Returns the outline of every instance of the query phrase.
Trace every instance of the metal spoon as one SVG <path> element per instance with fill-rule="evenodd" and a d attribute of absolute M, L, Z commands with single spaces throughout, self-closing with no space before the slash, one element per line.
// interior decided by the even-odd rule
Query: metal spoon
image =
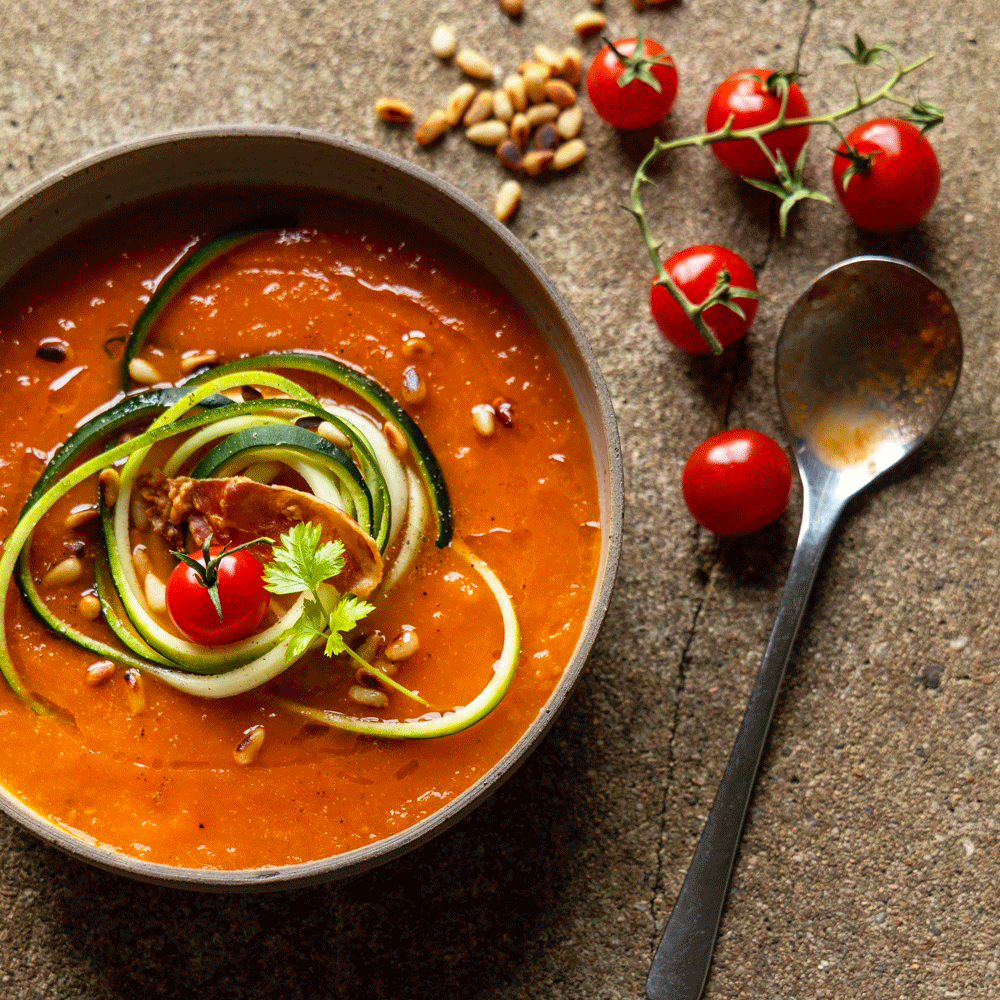
<path fill-rule="evenodd" d="M 955 392 L 961 367 L 962 343 L 957 317 L 946 295 L 922 272 L 903 261 L 879 257 L 858 257 L 843 262 L 823 272 L 789 310 L 776 349 L 776 379 L 779 402 L 789 429 L 803 487 L 803 512 L 798 539 L 772 630 L 734 746 L 694 856 L 651 965 L 646 987 L 648 1000 L 698 1000 L 705 986 L 743 825 L 785 671 L 825 546 L 847 501 L 914 450 L 937 424 Z"/>

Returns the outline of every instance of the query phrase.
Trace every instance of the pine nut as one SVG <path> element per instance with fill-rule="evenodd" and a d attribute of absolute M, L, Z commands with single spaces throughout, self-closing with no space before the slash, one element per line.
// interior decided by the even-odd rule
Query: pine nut
<path fill-rule="evenodd" d="M 530 137 L 531 129 L 525 113 L 518 112 L 514 116 L 510 125 L 510 137 L 520 151 L 524 150 Z"/>
<path fill-rule="evenodd" d="M 416 404 L 423 402 L 426 397 L 427 391 L 426 386 L 415 367 L 408 366 L 403 373 L 402 397 L 405 403 Z"/>
<path fill-rule="evenodd" d="M 531 104 L 537 104 L 545 101 L 545 84 L 549 77 L 548 67 L 539 63 L 531 63 L 526 65 L 522 74 L 528 99 Z"/>
<path fill-rule="evenodd" d="M 354 676 L 356 684 L 372 689 L 379 689 L 381 681 L 379 677 L 371 666 L 362 666 L 357 669 Z"/>
<path fill-rule="evenodd" d="M 148 572 L 145 577 L 144 586 L 144 590 L 147 603 L 151 610 L 158 613 L 162 613 L 166 611 L 165 585 L 153 572 Z"/>
<path fill-rule="evenodd" d="M 116 671 L 116 666 L 114 662 L 110 660 L 102 660 L 94 663 L 88 666 L 84 680 L 88 686 L 95 687 L 104 683 L 112 677 Z"/>
<path fill-rule="evenodd" d="M 144 545 L 138 544 L 132 549 L 132 560 L 136 575 L 140 582 L 144 584 L 145 578 L 151 569 L 151 562 Z"/>
<path fill-rule="evenodd" d="M 217 351 L 211 349 L 203 351 L 189 352 L 184 354 L 181 359 L 180 366 L 182 372 L 188 373 L 204 365 L 211 365 L 218 362 L 219 356 Z"/>
<path fill-rule="evenodd" d="M 144 711 L 147 706 L 147 702 L 143 677 L 139 670 L 130 667 L 123 675 L 126 686 L 126 696 L 129 709 L 133 715 L 137 715 Z"/>
<path fill-rule="evenodd" d="M 503 222 L 507 222 L 513 217 L 520 203 L 522 191 L 521 185 L 515 180 L 507 180 L 501 186 L 497 196 L 494 211 L 495 218 Z"/>
<path fill-rule="evenodd" d="M 504 166 L 511 170 L 516 171 L 521 169 L 521 152 L 514 141 L 510 139 L 506 139 L 497 146 L 497 157 Z"/>
<path fill-rule="evenodd" d="M 422 331 L 412 330 L 402 336 L 402 353 L 409 358 L 425 359 L 433 355 L 433 346 Z"/>
<path fill-rule="evenodd" d="M 549 167 L 553 160 L 554 154 L 552 150 L 536 150 L 528 151 L 522 158 L 522 167 L 526 174 L 530 176 L 536 176 L 544 172 Z"/>
<path fill-rule="evenodd" d="M 512 74 L 505 79 L 503 86 L 505 92 L 508 96 L 515 111 L 524 111 L 528 105 L 528 99 L 525 81 L 523 77 L 519 74 Z"/>
<path fill-rule="evenodd" d="M 463 116 L 462 121 L 465 126 L 472 126 L 486 121 L 492 116 L 494 103 L 492 91 L 483 90 L 477 93 Z"/>
<path fill-rule="evenodd" d="M 581 37 L 587 37 L 602 30 L 606 27 L 607 21 L 606 17 L 597 10 L 582 12 L 573 18 L 572 25 L 574 32 Z"/>
<path fill-rule="evenodd" d="M 464 49 L 459 51 L 455 58 L 456 65 L 467 75 L 476 79 L 489 80 L 494 76 L 494 69 L 491 63 L 480 54 L 470 49 Z"/>
<path fill-rule="evenodd" d="M 455 88 L 449 97 L 446 107 L 445 113 L 448 125 L 453 127 L 459 123 L 475 97 L 476 89 L 474 85 L 467 81 Z"/>
<path fill-rule="evenodd" d="M 559 143 L 559 137 L 554 123 L 545 123 L 537 130 L 534 140 L 534 145 L 537 150 L 555 150 Z"/>
<path fill-rule="evenodd" d="M 265 726 L 257 724 L 246 731 L 243 738 L 234 750 L 233 755 L 234 760 L 238 765 L 247 766 L 256 760 L 261 750 L 265 737 Z"/>
<path fill-rule="evenodd" d="M 388 696 L 380 690 L 368 688 L 360 685 L 352 685 L 348 691 L 348 697 L 357 704 L 370 707 L 381 708 L 388 706 Z"/>
<path fill-rule="evenodd" d="M 475 430 L 481 437 L 489 437 L 493 435 L 495 428 L 495 417 L 493 409 L 489 404 L 478 404 L 472 407 L 472 422 Z"/>
<path fill-rule="evenodd" d="M 69 344 L 60 338 L 54 337 L 43 338 L 36 350 L 36 357 L 41 360 L 54 363 L 61 363 L 72 358 L 73 353 Z"/>
<path fill-rule="evenodd" d="M 78 613 L 85 619 L 89 621 L 96 621 L 101 615 L 102 610 L 99 598 L 95 594 L 89 593 L 83 595 L 78 602 Z"/>
<path fill-rule="evenodd" d="M 466 131 L 466 137 L 475 144 L 491 147 L 495 147 L 508 136 L 508 127 L 504 122 L 494 119 L 470 126 Z"/>
<path fill-rule="evenodd" d="M 456 51 L 457 41 L 454 31 L 447 25 L 439 24 L 432 33 L 430 41 L 430 47 L 434 55 L 443 60 L 451 58 Z"/>
<path fill-rule="evenodd" d="M 545 85 L 546 97 L 560 108 L 565 109 L 575 104 L 577 96 L 574 87 L 563 79 L 555 78 L 547 81 Z"/>
<path fill-rule="evenodd" d="M 555 150 L 551 166 L 557 170 L 564 170 L 579 163 L 586 156 L 586 147 L 583 139 L 575 138 L 564 143 Z"/>
<path fill-rule="evenodd" d="M 506 90 L 499 90 L 493 93 L 493 115 L 498 119 L 507 123 L 512 120 L 515 110 L 511 99 Z"/>
<path fill-rule="evenodd" d="M 434 110 L 415 132 L 415 140 L 418 145 L 426 146 L 439 139 L 447 130 L 449 126 L 449 119 L 445 112 L 440 110 Z"/>
<path fill-rule="evenodd" d="M 579 105 L 563 109 L 555 123 L 556 129 L 560 137 L 565 140 L 573 139 L 579 134 L 583 123 L 583 108 Z"/>
<path fill-rule="evenodd" d="M 136 357 L 131 360 L 128 367 L 129 375 L 135 382 L 146 385 L 152 385 L 162 381 L 161 375 L 155 367 L 144 359 Z"/>
<path fill-rule="evenodd" d="M 389 445 L 390 449 L 395 456 L 401 457 L 407 453 L 409 448 L 408 442 L 398 425 L 394 422 L 387 420 L 383 426 L 383 433 Z"/>
<path fill-rule="evenodd" d="M 130 513 L 133 524 L 138 530 L 145 530 L 150 524 L 146 503 L 137 491 L 132 494 L 130 505 Z"/>
<path fill-rule="evenodd" d="M 105 507 L 110 508 L 114 507 L 118 499 L 120 478 L 118 471 L 114 468 L 106 468 L 100 472 L 98 480 L 102 501 Z"/>
<path fill-rule="evenodd" d="M 396 662 L 407 658 L 413 655 L 418 651 L 420 643 L 417 631 L 412 628 L 404 628 L 400 633 L 383 651 L 383 656 L 391 662 Z"/>
<path fill-rule="evenodd" d="M 82 563 L 75 555 L 62 560 L 49 569 L 42 579 L 43 585 L 48 588 L 55 589 L 68 586 L 76 582 L 82 574 Z"/>
<path fill-rule="evenodd" d="M 548 66 L 551 73 L 556 73 L 561 68 L 562 62 L 562 57 L 551 48 L 543 44 L 535 44 L 533 51 L 534 58 L 538 61 Z"/>
<path fill-rule="evenodd" d="M 361 658 L 370 662 L 377 652 L 383 637 L 378 632 L 374 632 L 363 640 L 359 645 L 355 651 Z"/>
<path fill-rule="evenodd" d="M 496 418 L 504 427 L 509 428 L 513 425 L 513 406 L 511 402 L 501 397 L 499 397 L 493 401 L 492 405 L 496 414 Z"/>
<path fill-rule="evenodd" d="M 409 123 L 412 119 L 413 115 L 412 107 L 403 100 L 391 97 L 382 97 L 375 102 L 375 112 L 380 119 L 386 122 L 397 124 Z"/>
<path fill-rule="evenodd" d="M 580 83 L 582 76 L 582 55 L 579 50 L 571 46 L 563 50 L 562 57 L 562 62 L 558 76 L 559 75 L 571 85 L 575 87 Z"/>
<path fill-rule="evenodd" d="M 321 421 L 316 429 L 316 433 L 321 437 L 340 448 L 348 450 L 351 446 L 351 440 L 344 432 L 329 421 Z"/>
<path fill-rule="evenodd" d="M 382 657 L 380 657 L 372 663 L 373 667 L 388 676 L 395 676 L 398 672 L 398 668 L 396 664 Z"/>
<path fill-rule="evenodd" d="M 80 504 L 73 507 L 65 518 L 64 523 L 65 527 L 69 529 L 74 529 L 83 525 L 94 519 L 99 514 L 99 509 L 96 504 Z"/>
<path fill-rule="evenodd" d="M 498 4 L 503 11 L 509 16 L 514 17 L 520 16 L 523 12 L 524 6 L 524 0 L 498 0 Z"/>
<path fill-rule="evenodd" d="M 528 109 L 525 114 L 529 127 L 533 128 L 539 125 L 556 121 L 561 109 L 555 103 L 549 102 L 535 104 Z"/>

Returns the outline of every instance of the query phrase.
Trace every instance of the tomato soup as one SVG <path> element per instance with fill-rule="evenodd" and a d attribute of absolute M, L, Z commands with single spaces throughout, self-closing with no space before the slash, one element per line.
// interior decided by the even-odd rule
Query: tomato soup
<path fill-rule="evenodd" d="M 0 782 L 34 810 L 87 842 L 124 855 L 173 866 L 234 870 L 294 864 L 346 852 L 400 832 L 442 808 L 498 762 L 532 723 L 557 684 L 580 636 L 596 579 L 601 539 L 598 491 L 588 435 L 568 383 L 543 338 L 516 304 L 453 249 L 404 221 L 362 205 L 330 205 L 317 198 L 285 195 L 297 218 L 231 249 L 191 279 L 155 320 L 141 354 L 162 384 L 183 380 L 193 357 L 220 361 L 304 348 L 344 362 L 376 380 L 404 405 L 434 452 L 450 496 L 455 544 L 439 547 L 429 527 L 412 567 L 360 627 L 387 640 L 411 630 L 419 636 L 419 652 L 399 663 L 396 680 L 439 711 L 467 704 L 488 684 L 505 640 L 505 626 L 491 591 L 455 550 L 459 543 L 488 565 L 516 608 L 521 644 L 516 676 L 502 701 L 485 718 L 461 732 L 430 739 L 388 739 L 350 733 L 286 712 L 275 694 L 373 718 L 407 719 L 425 711 L 393 691 L 387 708 L 351 705 L 354 664 L 314 655 L 260 688 L 225 698 L 195 698 L 147 676 L 139 703 L 120 664 L 94 672 L 96 656 L 45 626 L 11 585 L 5 611 L 7 646 L 23 685 L 47 710 L 39 714 L 0 681 L 0 710 L 5 736 L 0 753 Z M 81 423 L 117 396 L 123 341 L 149 298 L 181 259 L 238 215 L 239 197 L 218 201 L 195 192 L 113 215 L 65 242 L 8 286 L 0 303 L 0 535 L 7 537 L 52 453 Z M 36 529 L 30 549 L 30 571 L 48 607 L 87 633 L 115 643 L 102 617 L 81 619 L 81 603 L 93 590 L 97 521 L 74 521 L 73 512 L 95 501 L 98 486 L 92 478 L 58 501 Z M 309 375 L 292 375 L 314 393 L 363 410 L 364 402 Z M 81 561 L 82 575 L 66 584 L 43 585 L 48 570 L 70 556 Z M 234 752 L 258 726 L 266 734 L 253 762 L 238 762 Z M 493 427 L 476 420 L 474 410 L 488 405 Z"/>

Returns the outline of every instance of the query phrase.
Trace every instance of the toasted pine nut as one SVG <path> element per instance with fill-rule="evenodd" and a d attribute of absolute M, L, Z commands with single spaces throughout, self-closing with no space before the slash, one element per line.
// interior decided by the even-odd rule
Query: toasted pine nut
<path fill-rule="evenodd" d="M 586 156 L 586 145 L 582 139 L 574 138 L 564 143 L 555 150 L 551 165 L 555 170 L 564 170 L 579 163 Z"/>
<path fill-rule="evenodd" d="M 83 618 L 89 621 L 94 621 L 101 616 L 102 609 L 99 598 L 95 594 L 90 593 L 82 595 L 78 603 L 78 611 Z"/>
<path fill-rule="evenodd" d="M 45 587 L 52 589 L 68 586 L 76 582 L 82 574 L 82 562 L 75 556 L 70 556 L 55 564 L 42 578 L 42 582 Z"/>
<path fill-rule="evenodd" d="M 67 342 L 57 337 L 46 337 L 40 342 L 36 350 L 36 357 L 41 360 L 54 363 L 60 363 L 73 358 L 73 350 Z"/>
<path fill-rule="evenodd" d="M 316 427 L 316 432 L 319 436 L 343 449 L 347 449 L 351 447 L 351 440 L 344 432 L 329 421 L 323 421 Z"/>
<path fill-rule="evenodd" d="M 444 112 L 449 126 L 456 126 L 464 115 L 475 97 L 476 87 L 467 80 L 454 89 L 450 95 Z"/>
<path fill-rule="evenodd" d="M 416 630 L 412 628 L 404 628 L 396 638 L 387 646 L 383 652 L 384 657 L 391 662 L 396 662 L 407 658 L 415 654 L 419 648 L 419 637 Z"/>
<path fill-rule="evenodd" d="M 102 660 L 89 665 L 86 671 L 85 678 L 85 682 L 88 686 L 95 687 L 104 683 L 112 677 L 117 669 L 115 663 L 110 660 Z"/>
<path fill-rule="evenodd" d="M 423 332 L 418 330 L 412 330 L 402 336 L 402 353 L 409 358 L 427 358 L 433 355 L 433 345 Z"/>
<path fill-rule="evenodd" d="M 496 414 L 496 418 L 504 427 L 509 428 L 513 426 L 513 406 L 510 401 L 502 397 L 499 397 L 493 400 L 492 405 Z"/>
<path fill-rule="evenodd" d="M 555 123 L 556 129 L 560 137 L 565 140 L 573 139 L 579 134 L 583 123 L 583 109 L 579 104 L 562 110 Z"/>
<path fill-rule="evenodd" d="M 403 100 L 391 97 L 381 97 L 375 103 L 375 112 L 380 119 L 389 123 L 402 124 L 410 122 L 413 116 L 412 108 Z"/>
<path fill-rule="evenodd" d="M 395 662 L 391 662 L 383 657 L 379 657 L 378 659 L 372 662 L 372 666 L 388 676 L 395 676 L 398 672 L 398 668 Z"/>
<path fill-rule="evenodd" d="M 582 56 L 579 50 L 571 46 L 564 49 L 562 56 L 562 63 L 558 74 L 570 84 L 575 87 L 579 84 L 582 77 Z"/>
<path fill-rule="evenodd" d="M 265 726 L 257 724 L 246 731 L 243 738 L 234 750 L 233 755 L 234 760 L 238 765 L 247 766 L 256 760 L 262 747 L 265 737 Z"/>
<path fill-rule="evenodd" d="M 414 404 L 422 402 L 426 397 L 427 389 L 416 368 L 412 366 L 408 366 L 403 373 L 402 397 L 405 403 Z"/>
<path fill-rule="evenodd" d="M 377 689 L 373 689 L 360 685 L 352 685 L 348 691 L 348 697 L 356 703 L 361 705 L 378 708 L 386 707 L 388 704 L 388 696 L 382 691 Z"/>
<path fill-rule="evenodd" d="M 161 381 L 161 375 L 155 367 L 143 358 L 135 357 L 129 363 L 128 369 L 130 377 L 137 383 L 148 385 L 152 385 Z"/>
<path fill-rule="evenodd" d="M 386 421 L 383 427 L 383 433 L 389 445 L 390 449 L 395 456 L 401 457 L 407 453 L 409 446 L 407 440 L 398 425 L 392 421 Z"/>
<path fill-rule="evenodd" d="M 150 524 L 146 503 L 141 496 L 137 492 L 133 492 L 130 504 L 130 513 L 133 524 L 138 530 L 145 530 Z"/>
<path fill-rule="evenodd" d="M 542 150 L 536 150 L 528 151 L 522 158 L 522 167 L 526 174 L 530 176 L 536 176 L 544 172 L 549 167 L 553 160 L 554 156 L 553 151 L 548 149 Z"/>
<path fill-rule="evenodd" d="M 148 572 L 145 577 L 144 584 L 144 591 L 147 603 L 151 610 L 162 614 L 166 609 L 165 585 L 153 572 Z"/>
<path fill-rule="evenodd" d="M 534 58 L 538 61 L 548 66 L 553 74 L 558 72 L 561 67 L 562 61 L 562 57 L 549 46 L 542 44 L 535 44 L 533 51 Z"/>
<path fill-rule="evenodd" d="M 528 105 L 528 97 L 524 78 L 519 74 L 512 74 L 505 79 L 503 86 L 504 90 L 508 96 L 515 111 L 524 111 Z"/>
<path fill-rule="evenodd" d="M 517 112 L 514 116 L 510 125 L 510 137 L 520 151 L 524 150 L 530 137 L 531 127 L 527 120 L 526 113 Z"/>
<path fill-rule="evenodd" d="M 495 147 L 508 136 L 508 128 L 505 123 L 496 119 L 492 119 L 470 126 L 466 131 L 466 137 L 471 141 L 479 145 Z"/>
<path fill-rule="evenodd" d="M 582 12 L 573 18 L 572 25 L 574 32 L 581 37 L 586 37 L 602 30 L 606 27 L 607 20 L 605 16 L 597 10 Z"/>
<path fill-rule="evenodd" d="M 492 91 L 483 90 L 476 94 L 462 118 L 463 124 L 467 126 L 475 125 L 486 121 L 492 116 L 494 103 Z"/>
<path fill-rule="evenodd" d="M 434 110 L 415 132 L 415 141 L 420 145 L 429 145 L 441 137 L 447 130 L 449 126 L 449 118 L 443 110 Z"/>
<path fill-rule="evenodd" d="M 505 14 L 514 17 L 520 16 L 523 12 L 524 4 L 524 0 L 498 0 L 498 4 Z"/>
<path fill-rule="evenodd" d="M 377 652 L 382 641 L 382 637 L 378 632 L 374 632 L 362 641 L 355 651 L 361 658 L 370 662 Z"/>
<path fill-rule="evenodd" d="M 95 518 L 100 511 L 96 504 L 80 504 L 73 507 L 65 518 L 64 523 L 65 527 L 72 529 L 82 526 Z"/>
<path fill-rule="evenodd" d="M 492 406 L 488 404 L 478 404 L 472 407 L 472 422 L 475 430 L 481 437 L 490 437 L 494 433 L 495 427 L 495 416 Z"/>
<path fill-rule="evenodd" d="M 545 101 L 545 84 L 550 74 L 548 67 L 539 63 L 531 63 L 526 65 L 522 74 L 529 103 L 536 104 Z"/>
<path fill-rule="evenodd" d="M 511 170 L 521 170 L 521 152 L 516 143 L 510 139 L 506 139 L 497 146 L 497 157 L 504 166 Z"/>
<path fill-rule="evenodd" d="M 516 212 L 520 202 L 522 191 L 521 185 L 515 180 L 504 181 L 499 190 L 494 209 L 494 214 L 497 219 L 503 222 L 509 221 Z M 475 421 L 475 410 L 473 414 Z"/>
<path fill-rule="evenodd" d="M 144 711 L 147 706 L 146 696 L 143 677 L 139 670 L 134 668 L 130 668 L 122 675 L 126 685 L 126 696 L 129 709 L 133 715 L 137 715 Z"/>
<path fill-rule="evenodd" d="M 546 123 L 539 127 L 535 134 L 534 143 L 535 148 L 539 150 L 554 150 L 559 143 L 559 137 L 554 123 Z"/>
<path fill-rule="evenodd" d="M 430 41 L 430 47 L 435 56 L 441 59 L 449 59 L 454 55 L 457 43 L 454 31 L 447 25 L 439 24 L 432 33 Z"/>
<path fill-rule="evenodd" d="M 473 78 L 487 80 L 492 78 L 494 74 L 494 69 L 492 65 L 485 57 L 471 49 L 464 49 L 459 51 L 455 58 L 456 65 L 467 75 Z"/>
<path fill-rule="evenodd" d="M 548 99 L 562 109 L 572 106 L 576 101 L 576 91 L 566 80 L 555 78 L 547 81 L 545 85 L 545 92 Z"/>
<path fill-rule="evenodd" d="M 355 672 L 355 682 L 359 685 L 372 689 L 379 689 L 381 682 L 379 677 L 371 666 L 360 666 Z"/>
<path fill-rule="evenodd" d="M 102 501 L 105 507 L 109 508 L 114 507 L 118 499 L 120 478 L 118 471 L 112 467 L 101 470 L 98 478 L 98 482 Z"/>
<path fill-rule="evenodd" d="M 183 355 L 180 362 L 180 367 L 183 373 L 188 373 L 199 367 L 216 363 L 219 357 L 218 352 L 212 349 L 202 351 L 188 352 Z"/>
<path fill-rule="evenodd" d="M 132 559 L 134 568 L 139 581 L 144 584 L 146 575 L 150 572 L 151 564 L 148 554 L 144 545 L 138 544 L 132 549 Z"/>
<path fill-rule="evenodd" d="M 493 92 L 493 115 L 498 119 L 507 123 L 512 120 L 514 113 L 514 107 L 510 97 L 506 90 L 501 89 Z"/>
<path fill-rule="evenodd" d="M 560 107 L 554 103 L 551 102 L 537 103 L 524 112 L 529 126 L 533 128 L 539 125 L 555 121 L 560 113 Z"/>

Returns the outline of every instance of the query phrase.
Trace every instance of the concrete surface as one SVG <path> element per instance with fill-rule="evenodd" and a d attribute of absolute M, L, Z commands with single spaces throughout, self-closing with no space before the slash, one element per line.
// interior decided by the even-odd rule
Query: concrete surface
<path fill-rule="evenodd" d="M 896 41 L 907 59 L 938 54 L 919 77 L 919 92 L 947 109 L 947 123 L 932 136 L 944 171 L 940 198 L 923 226 L 895 238 L 860 235 L 835 205 L 803 204 L 782 243 L 769 202 L 723 174 L 709 154 L 679 153 L 660 171 L 646 202 L 668 249 L 706 240 L 730 244 L 752 262 L 766 297 L 745 345 L 719 361 L 690 364 L 658 339 L 645 306 L 649 266 L 631 221 L 618 208 L 648 137 L 618 137 L 587 108 L 588 160 L 571 175 L 529 184 L 513 228 L 556 281 L 593 342 L 617 405 L 626 462 L 627 528 L 617 596 L 582 682 L 549 738 L 522 771 L 470 819 L 414 854 L 350 883 L 257 898 L 203 897 L 127 883 L 56 855 L 5 820 L 0 821 L 0 998 L 434 998 L 631 1000 L 641 996 L 650 956 L 688 862 L 738 723 L 794 545 L 799 494 L 779 524 L 757 536 L 724 544 L 693 526 L 678 495 L 679 474 L 688 450 L 720 424 L 757 426 L 782 438 L 771 378 L 773 345 L 783 311 L 818 270 L 857 251 L 894 253 L 926 267 L 951 294 L 966 333 L 966 370 L 950 414 L 913 462 L 851 507 L 832 541 L 778 710 L 705 996 L 713 998 L 923 998 L 999 996 L 1000 625 L 997 621 L 1000 379 L 996 282 L 1000 34 L 991 0 L 930 5 L 909 0 L 686 0 L 636 13 L 628 0 L 605 0 L 612 34 L 643 24 L 677 56 L 682 89 L 665 135 L 696 132 L 715 80 L 758 61 L 799 65 L 815 109 L 842 104 L 851 90 L 834 48 L 854 35 Z M 590 0 L 526 0 L 523 18 L 511 22 L 491 0 L 176 2 L 169 0 L 9 0 L 0 6 L 2 199 L 80 155 L 126 139 L 186 125 L 221 122 L 280 122 L 342 133 L 424 164 L 491 206 L 502 168 L 455 133 L 431 151 L 415 148 L 410 130 L 388 128 L 373 118 L 372 101 L 385 92 L 409 98 L 421 115 L 443 100 L 459 78 L 426 50 L 431 24 L 443 19 L 506 71 L 542 42 L 559 48 L 574 41 L 569 22 Z M 830 192 L 826 136 L 812 141 L 808 176 Z"/>

